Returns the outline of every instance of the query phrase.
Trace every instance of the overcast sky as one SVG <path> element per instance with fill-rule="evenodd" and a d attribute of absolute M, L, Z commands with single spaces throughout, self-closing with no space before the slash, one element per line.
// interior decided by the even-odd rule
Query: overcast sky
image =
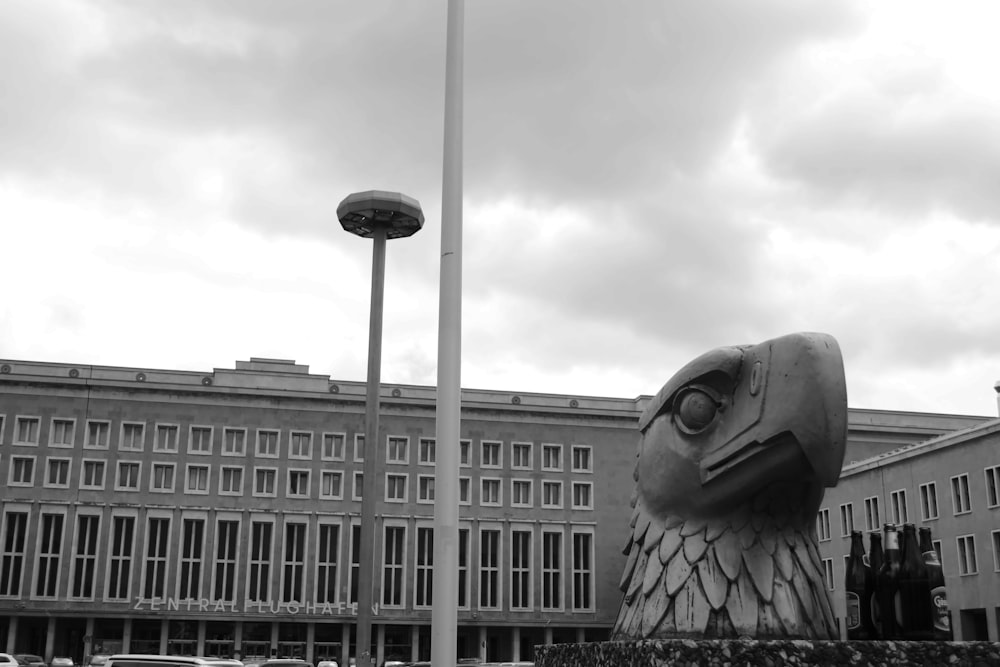
<path fill-rule="evenodd" d="M 806 330 L 828 332 L 841 341 L 851 407 L 997 415 L 994 383 L 1000 379 L 1000 61 L 1000 9 L 995 1 L 689 0 L 470 0 L 466 5 L 463 387 L 622 397 L 654 393 L 680 366 L 706 350 Z M 372 243 L 343 232 L 335 216 L 338 203 L 352 191 L 399 190 L 420 201 L 427 220 L 419 235 L 388 244 L 382 382 L 433 385 L 436 381 L 446 1 L 3 0 L 0 4 L 0 358 L 192 370 L 226 367 L 252 356 L 292 359 L 339 380 L 365 380 Z"/>

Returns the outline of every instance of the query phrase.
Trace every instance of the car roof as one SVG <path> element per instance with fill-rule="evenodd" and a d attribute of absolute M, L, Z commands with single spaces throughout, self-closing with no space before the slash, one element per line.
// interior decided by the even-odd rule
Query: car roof
<path fill-rule="evenodd" d="M 218 667 L 230 667 L 241 663 L 230 659 L 222 659 L 191 656 L 169 656 L 149 654 L 117 654 L 109 657 L 105 665 L 109 667 L 150 667 L 173 666 L 182 667 L 195 666 Z"/>

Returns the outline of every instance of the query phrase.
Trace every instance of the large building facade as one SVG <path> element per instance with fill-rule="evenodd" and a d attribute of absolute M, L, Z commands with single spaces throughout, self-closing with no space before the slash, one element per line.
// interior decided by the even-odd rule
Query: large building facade
<path fill-rule="evenodd" d="M 0 360 L 0 650 L 83 657 L 91 653 L 120 651 L 237 656 L 247 661 L 277 655 L 346 659 L 357 652 L 354 644 L 363 457 L 378 457 L 373 652 L 378 658 L 429 659 L 433 550 L 434 473 L 436 457 L 434 388 L 398 385 L 382 386 L 381 433 L 376 447 L 364 446 L 364 383 L 334 381 L 291 361 L 255 359 L 209 373 Z M 606 639 L 617 613 L 639 417 L 650 397 L 627 399 L 464 390 L 460 444 L 459 655 L 498 660 L 531 659 L 536 644 Z M 982 428 L 986 418 L 876 411 L 850 410 L 847 461 L 862 460 L 966 429 Z M 849 463 L 844 478 L 862 480 Z"/>

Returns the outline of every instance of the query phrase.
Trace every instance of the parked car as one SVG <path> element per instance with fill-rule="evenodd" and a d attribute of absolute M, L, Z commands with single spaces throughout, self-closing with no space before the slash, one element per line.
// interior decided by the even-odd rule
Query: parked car
<path fill-rule="evenodd" d="M 337 660 L 333 659 L 324 658 L 317 662 L 317 667 L 339 667 Z"/>
<path fill-rule="evenodd" d="M 68 657 L 57 656 L 52 658 L 51 662 L 49 663 L 49 667 L 75 667 L 75 663 L 72 658 Z"/>
<path fill-rule="evenodd" d="M 96 654 L 92 654 L 89 658 L 85 660 L 85 664 L 91 667 L 103 667 L 107 661 L 111 656 L 111 654 L 101 653 Z"/>
<path fill-rule="evenodd" d="M 32 654 L 14 654 L 13 656 L 21 667 L 49 667 L 41 656 Z"/>
<path fill-rule="evenodd" d="M 0 653 L 0 667 L 12 667 L 19 664 L 13 656 L 9 654 L 4 653 Z"/>
<path fill-rule="evenodd" d="M 312 663 L 296 658 L 273 658 L 267 660 L 260 664 L 260 667 L 313 667 Z"/>

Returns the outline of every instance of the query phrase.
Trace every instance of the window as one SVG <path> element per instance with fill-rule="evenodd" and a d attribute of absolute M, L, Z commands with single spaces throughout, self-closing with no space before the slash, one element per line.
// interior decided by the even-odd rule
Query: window
<path fill-rule="evenodd" d="M 501 480 L 497 478 L 481 478 L 481 490 L 480 505 L 485 506 L 499 506 L 501 503 Z"/>
<path fill-rule="evenodd" d="M 5 416 L 2 414 L 0 414 L 0 444 L 3 444 L 3 439 L 5 420 Z"/>
<path fill-rule="evenodd" d="M 841 537 L 849 537 L 854 529 L 853 507 L 853 503 L 840 504 L 841 528 Z"/>
<path fill-rule="evenodd" d="M 901 525 L 908 522 L 908 515 L 905 489 L 900 489 L 890 493 L 890 500 L 893 522 L 897 525 Z"/>
<path fill-rule="evenodd" d="M 87 420 L 87 435 L 84 447 L 95 449 L 106 449 L 109 447 L 110 421 Z"/>
<path fill-rule="evenodd" d="M 228 495 L 241 496 L 243 493 L 243 468 L 238 466 L 222 466 L 220 470 L 220 487 L 219 491 L 221 495 Z"/>
<path fill-rule="evenodd" d="M 502 442 L 494 441 L 481 441 L 481 468 L 500 468 L 502 464 L 501 449 L 502 451 Z"/>
<path fill-rule="evenodd" d="M 342 433 L 323 433 L 323 442 L 321 456 L 322 460 L 335 461 L 343 461 L 345 458 L 345 442 L 346 434 Z"/>
<path fill-rule="evenodd" d="M 993 550 L 994 564 L 994 570 L 1000 573 L 1000 530 L 994 530 L 991 534 Z"/>
<path fill-rule="evenodd" d="M 256 450 L 255 454 L 257 457 L 274 458 L 278 458 L 278 447 L 279 431 L 271 430 L 258 429 L 257 436 Z"/>
<path fill-rule="evenodd" d="M 186 469 L 186 478 L 185 493 L 192 494 L 208 494 L 209 482 L 210 470 L 208 465 L 188 465 Z"/>
<path fill-rule="evenodd" d="M 80 489 L 103 489 L 105 482 L 105 465 L 104 461 L 83 459 L 82 464 L 82 469 L 83 473 L 80 482 Z"/>
<path fill-rule="evenodd" d="M 308 460 L 312 460 L 312 432 L 293 431 L 290 433 L 289 450 L 289 458 L 295 459 Z"/>
<path fill-rule="evenodd" d="M 987 498 L 987 506 L 991 508 L 1000 506 L 1000 466 L 993 466 L 984 470 L 986 480 Z"/>
<path fill-rule="evenodd" d="M 971 511 L 971 500 L 967 474 L 963 474 L 951 478 L 953 509 L 955 515 L 967 513 Z"/>
<path fill-rule="evenodd" d="M 593 509 L 592 492 L 593 486 L 591 482 L 574 482 L 572 485 L 572 496 L 573 509 L 577 509 L 588 510 Z"/>
<path fill-rule="evenodd" d="M 532 605 L 531 592 L 531 540 L 532 534 L 530 530 L 511 528 L 511 578 L 510 607 L 515 610 L 519 609 L 524 610 L 530 609 Z"/>
<path fill-rule="evenodd" d="M 435 477 L 428 475 L 418 475 L 418 490 L 417 503 L 433 503 L 435 498 Z"/>
<path fill-rule="evenodd" d="M 592 472 L 591 449 L 589 446 L 577 445 L 573 445 L 572 450 L 572 472 Z"/>
<path fill-rule="evenodd" d="M 363 473 L 356 470 L 353 474 L 352 500 L 358 501 L 362 501 L 364 481 Z"/>
<path fill-rule="evenodd" d="M 121 438 L 119 444 L 119 450 L 126 451 L 143 451 L 144 445 L 145 423 L 123 422 L 122 427 Z"/>
<path fill-rule="evenodd" d="M 77 526 L 73 566 L 73 576 L 70 597 L 76 599 L 93 599 L 98 547 L 100 517 L 96 515 L 78 515 L 77 520 Z"/>
<path fill-rule="evenodd" d="M 354 451 L 353 458 L 355 462 L 364 462 L 365 444 L 365 434 L 355 434 L 354 443 Z"/>
<path fill-rule="evenodd" d="M 459 457 L 460 467 L 471 467 L 471 440 L 464 439 L 459 442 Z"/>
<path fill-rule="evenodd" d="M 562 445 L 556 444 L 542 444 L 542 470 L 547 471 L 562 471 Z"/>
<path fill-rule="evenodd" d="M 168 563 L 169 545 L 169 528 L 170 520 L 166 518 L 150 518 L 147 527 L 147 536 L 143 575 L 142 596 L 147 599 L 163 599 L 165 595 L 165 586 Z"/>
<path fill-rule="evenodd" d="M 336 603 L 338 599 L 337 593 L 339 552 L 339 526 L 332 524 L 319 524 L 318 549 L 316 555 L 317 565 L 316 602 L 320 605 Z"/>
<path fill-rule="evenodd" d="M 578 531 L 574 530 L 572 534 L 573 546 L 572 564 L 573 588 L 573 609 L 577 611 L 594 611 L 594 587 L 593 574 L 594 544 L 593 533 L 586 531 Z"/>
<path fill-rule="evenodd" d="M 542 507 L 545 508 L 555 509 L 562 508 L 562 481 L 543 480 L 542 485 Z"/>
<path fill-rule="evenodd" d="M 41 520 L 37 568 L 34 597 L 51 598 L 56 596 L 60 569 L 60 556 L 62 548 L 64 515 L 60 514 L 54 514 L 42 513 Z"/>
<path fill-rule="evenodd" d="M 361 526 L 358 524 L 351 524 L 350 562 L 349 583 L 348 589 L 349 597 L 348 603 L 352 604 L 356 604 L 358 600 L 359 576 L 360 569 L 361 533 Z"/>
<path fill-rule="evenodd" d="M 309 480 L 309 470 L 298 470 L 294 469 L 288 471 L 288 482 L 287 497 L 306 498 L 310 497 Z"/>
<path fill-rule="evenodd" d="M 920 485 L 919 490 L 920 491 L 922 520 L 925 521 L 936 519 L 939 517 L 935 482 L 930 482 Z"/>
<path fill-rule="evenodd" d="M 254 489 L 253 496 L 276 497 L 276 486 L 277 468 L 265 468 L 255 467 L 255 472 Z"/>
<path fill-rule="evenodd" d="M 40 424 L 40 417 L 17 416 L 13 444 L 36 445 L 39 443 Z"/>
<path fill-rule="evenodd" d="M 433 438 L 420 438 L 418 442 L 418 463 L 421 465 L 434 465 L 436 461 L 436 440 Z"/>
<path fill-rule="evenodd" d="M 114 516 L 112 522 L 112 539 L 110 549 L 110 559 L 108 577 L 107 600 L 128 600 L 130 596 L 131 568 L 133 557 L 133 544 L 135 528 L 135 518 L 130 516 Z"/>
<path fill-rule="evenodd" d="M 174 488 L 174 472 L 175 468 L 174 464 L 154 463 L 152 466 L 152 474 L 150 482 L 150 490 L 154 492 L 172 492 Z"/>
<path fill-rule="evenodd" d="M 47 468 L 46 473 L 45 486 L 53 488 L 68 488 L 69 484 L 69 476 L 71 460 L 64 458 L 55 458 L 49 457 L 46 461 Z"/>
<path fill-rule="evenodd" d="M 532 480 L 528 479 L 513 479 L 511 482 L 511 505 L 515 507 L 532 507 Z"/>
<path fill-rule="evenodd" d="M 817 517 L 817 530 L 818 538 L 820 542 L 831 540 L 830 513 L 828 508 L 824 508 L 819 511 Z"/>
<path fill-rule="evenodd" d="M 190 430 L 190 437 L 188 451 L 189 453 L 207 455 L 212 454 L 212 437 L 213 431 L 212 427 L 202 426 L 192 426 Z"/>
<path fill-rule="evenodd" d="M 28 520 L 28 512 L 16 512 L 10 511 L 4 517 L 4 529 L 3 540 L 0 546 L 0 596 L 18 597 L 21 593 L 21 586 L 24 566 Z"/>
<path fill-rule="evenodd" d="M 404 464 L 408 463 L 408 437 L 402 436 L 388 436 L 387 441 L 386 462 L 390 464 Z"/>
<path fill-rule="evenodd" d="M 213 600 L 231 602 L 235 600 L 236 574 L 239 539 L 239 521 L 220 518 L 217 522 L 216 541 L 215 573 L 213 585 Z"/>
<path fill-rule="evenodd" d="M 182 526 L 182 536 L 178 598 L 182 600 L 196 600 L 201 599 L 201 587 L 204 535 L 204 519 L 184 519 Z"/>
<path fill-rule="evenodd" d="M 958 549 L 959 572 L 960 576 L 974 575 L 978 573 L 978 567 L 975 546 L 975 535 L 971 535 L 960 536 L 956 538 Z"/>
<path fill-rule="evenodd" d="M 246 429 L 240 428 L 231 428 L 227 427 L 223 429 L 223 447 L 222 454 L 225 456 L 245 456 L 246 452 Z"/>
<path fill-rule="evenodd" d="M 483 528 L 480 533 L 480 582 L 479 591 L 480 595 L 479 606 L 486 609 L 498 609 L 500 605 L 500 572 L 499 568 L 500 548 L 500 530 Z"/>
<path fill-rule="evenodd" d="M 293 602 L 304 603 L 304 586 L 306 535 L 307 525 L 303 523 L 286 523 L 285 528 L 285 543 L 282 582 L 282 601 L 288 603 Z"/>
<path fill-rule="evenodd" d="M 383 552 L 382 604 L 387 607 L 401 607 L 403 603 L 404 584 L 405 542 L 405 527 L 388 525 L 384 529 Z"/>
<path fill-rule="evenodd" d="M 119 461 L 117 471 L 115 489 L 119 491 L 138 491 L 140 486 L 140 462 L 134 461 Z"/>
<path fill-rule="evenodd" d="M 433 576 L 433 527 L 417 526 L 416 551 L 416 573 L 414 607 L 428 607 L 432 606 Z"/>
<path fill-rule="evenodd" d="M 542 608 L 548 610 L 562 609 L 562 532 L 542 531 Z"/>
<path fill-rule="evenodd" d="M 248 581 L 247 599 L 257 602 L 267 602 L 269 598 L 269 585 L 271 577 L 270 569 L 272 542 L 273 524 L 269 522 L 258 522 L 254 521 L 251 526 L 250 552 L 249 556 Z"/>
<path fill-rule="evenodd" d="M 171 424 L 158 424 L 156 428 L 156 437 L 154 445 L 154 451 L 161 452 L 177 452 L 179 426 Z"/>
<path fill-rule="evenodd" d="M 865 509 L 865 525 L 866 531 L 878 531 L 881 527 L 878 498 L 877 496 L 869 497 L 864 499 Z"/>
<path fill-rule="evenodd" d="M 470 547 L 470 529 L 460 527 L 458 531 L 458 607 L 467 609 L 470 603 L 469 596 L 469 591 L 470 583 L 469 579 L 470 573 L 469 567 L 470 559 L 469 551 Z"/>
<path fill-rule="evenodd" d="M 386 474 L 386 481 L 385 500 L 388 502 L 406 502 L 408 496 L 407 489 L 408 475 L 404 474 Z"/>
<path fill-rule="evenodd" d="M 340 471 L 321 471 L 321 478 L 320 499 L 334 499 L 338 500 L 343 498 L 343 473 Z"/>
<path fill-rule="evenodd" d="M 57 447 L 72 447 L 74 443 L 75 427 L 75 420 L 71 419 L 63 419 L 53 418 L 50 433 L 50 446 Z M 0 420 L 0 426 L 2 426 L 2 420 Z"/>
<path fill-rule="evenodd" d="M 471 505 L 471 478 L 467 477 L 459 477 L 459 505 Z"/>
<path fill-rule="evenodd" d="M 511 469 L 532 469 L 532 443 L 520 442 L 512 442 L 511 461 Z"/>
<path fill-rule="evenodd" d="M 33 486 L 33 481 L 35 457 L 31 456 L 13 456 L 10 460 L 10 486 Z"/>
<path fill-rule="evenodd" d="M 829 591 L 833 591 L 835 583 L 834 578 L 834 564 L 832 558 L 826 558 L 822 560 L 823 566 L 824 579 L 826 586 Z"/>

